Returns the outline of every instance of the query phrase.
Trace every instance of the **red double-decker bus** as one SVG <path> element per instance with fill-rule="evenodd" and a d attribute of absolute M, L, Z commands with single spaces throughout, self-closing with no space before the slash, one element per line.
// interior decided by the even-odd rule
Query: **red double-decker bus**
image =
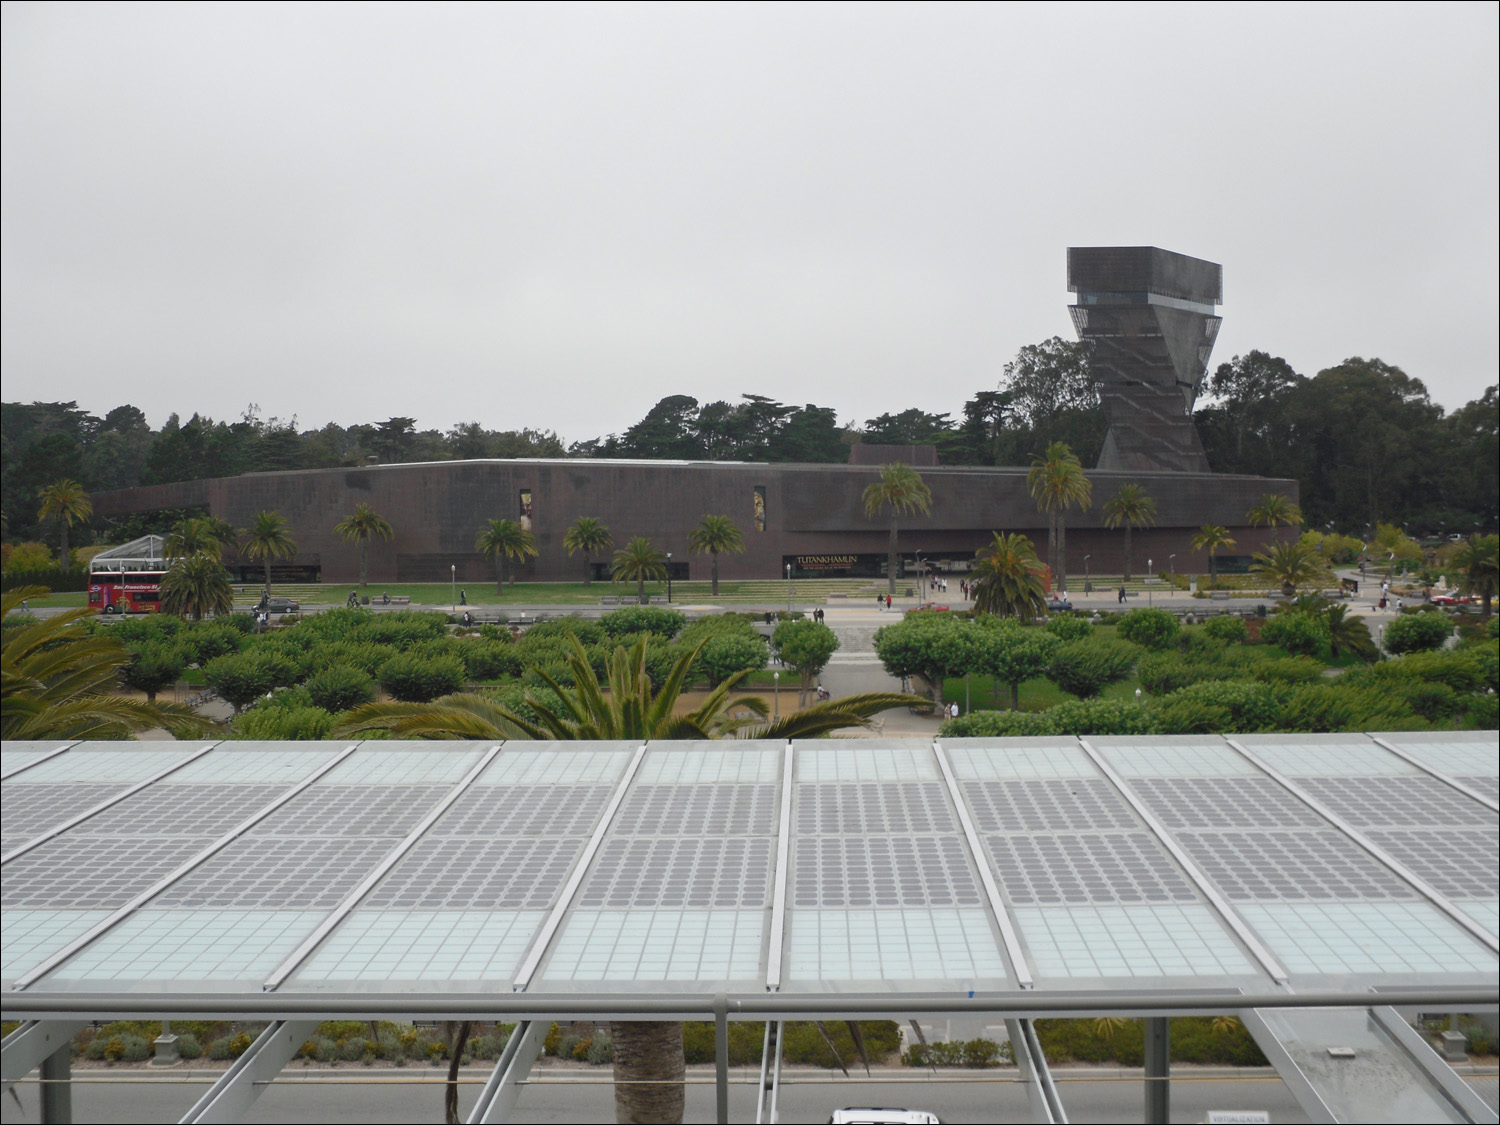
<path fill-rule="evenodd" d="M 88 590 L 89 606 L 100 614 L 148 613 L 159 611 L 161 582 L 170 563 L 164 556 L 164 541 L 161 536 L 149 535 L 120 546 L 101 552 L 91 560 Z"/>

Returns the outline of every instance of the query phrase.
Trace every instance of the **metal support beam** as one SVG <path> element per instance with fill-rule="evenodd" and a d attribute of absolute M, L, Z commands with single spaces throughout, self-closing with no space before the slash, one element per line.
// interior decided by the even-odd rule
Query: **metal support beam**
<path fill-rule="evenodd" d="M 1495 1124 L 1500 1117 L 1433 1049 L 1429 1042 L 1415 1031 L 1411 1026 L 1395 1009 L 1388 1007 L 1370 1008 L 1370 1015 L 1410 1057 L 1414 1064 L 1427 1076 L 1434 1086 L 1468 1121 Z"/>
<path fill-rule="evenodd" d="M 1169 1020 L 1163 1016 L 1145 1019 L 1145 1107 L 1144 1120 L 1147 1125 L 1168 1125 L 1170 1105 Z"/>
<path fill-rule="evenodd" d="M 25 1077 L 63 1046 L 67 1045 L 76 1033 L 89 1026 L 86 1020 L 34 1020 L 26 1022 L 5 1037 L 0 1047 L 0 1072 L 6 1089 Z"/>
<path fill-rule="evenodd" d="M 1064 1123 L 1068 1120 L 1031 1021 L 1016 1019 L 1006 1019 L 1013 1059 L 1025 1085 L 1033 1120 L 1045 1123 Z"/>
<path fill-rule="evenodd" d="M 782 1037 L 783 1025 L 781 1021 L 768 1021 L 765 1025 L 760 1082 L 757 1100 L 756 1125 L 774 1125 L 777 1120 Z"/>
<path fill-rule="evenodd" d="M 715 1030 L 716 1108 L 716 1120 L 719 1125 L 728 1125 L 729 1119 L 728 1067 L 729 1062 L 728 997 L 720 993 L 714 1000 Z"/>
<path fill-rule="evenodd" d="M 181 1119 L 182 1123 L 231 1122 L 238 1120 L 316 1030 L 317 1021 L 299 1021 L 273 1022 Z"/>
<path fill-rule="evenodd" d="M 550 1026 L 550 1021 L 523 1021 L 515 1026 L 504 1047 L 467 1120 L 470 1125 L 506 1121 L 517 1100 L 520 1086 L 543 1048 L 545 1036 Z"/>
<path fill-rule="evenodd" d="M 41 1084 L 40 1101 L 40 1121 L 45 1125 L 68 1125 L 72 1122 L 71 1107 L 71 1048 L 69 1043 L 65 1042 L 42 1061 L 40 1069 Z"/>

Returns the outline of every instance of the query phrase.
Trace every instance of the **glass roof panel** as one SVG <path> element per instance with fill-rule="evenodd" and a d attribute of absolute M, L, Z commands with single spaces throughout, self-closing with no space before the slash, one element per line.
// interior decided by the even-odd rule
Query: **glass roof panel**
<path fill-rule="evenodd" d="M 406 784 L 455 785 L 483 756 L 485 744 L 472 742 L 458 744 L 437 742 L 428 750 L 387 748 L 378 742 L 362 744 L 358 752 L 341 763 L 320 781 L 320 785 L 401 785 Z M 444 749 L 451 746 L 459 746 L 463 749 Z"/>
<path fill-rule="evenodd" d="M 979 989 L 1013 988 L 987 912 L 981 909 L 849 909 L 795 910 L 791 917 L 787 974 L 789 988 L 823 981 L 901 984 L 941 980 L 953 987 Z"/>
<path fill-rule="evenodd" d="M 1088 777 L 1098 777 L 1099 770 L 1072 738 L 1013 740 L 1018 745 L 1008 745 L 997 740 L 979 739 L 945 740 L 941 742 L 959 779 L 994 780 Z"/>
<path fill-rule="evenodd" d="M 1321 735 L 1247 735 L 1236 739 L 1272 768 L 1289 777 L 1352 777 L 1420 775 L 1420 769 L 1361 735 Z"/>
<path fill-rule="evenodd" d="M 1495 777 L 1500 774 L 1500 737 L 1494 732 L 1475 731 L 1471 732 L 1443 732 L 1441 738 L 1415 732 L 1380 735 L 1383 739 L 1438 771 L 1457 776 L 1471 775 Z"/>
<path fill-rule="evenodd" d="M 47 755 L 69 744 L 67 740 L 45 741 L 18 741 L 6 741 L 0 749 L 0 774 L 7 774 L 11 771 Z"/>
<path fill-rule="evenodd" d="M 228 910 L 157 909 L 140 911 L 128 918 L 31 987 L 38 990 L 81 986 L 98 987 L 107 982 L 146 982 L 158 986 L 238 983 L 257 986 L 325 918 L 325 911 Z"/>
<path fill-rule="evenodd" d="M 620 778 L 634 751 L 634 747 L 626 748 L 629 744 L 614 743 L 523 743 L 509 745 L 477 779 L 476 785 L 505 785 L 614 784 Z M 528 749 L 515 749 L 520 744 Z"/>
<path fill-rule="evenodd" d="M 1114 769 L 1124 777 L 1208 777 L 1263 776 L 1258 769 L 1222 741 L 1184 736 L 1180 738 L 1139 736 L 1127 738 L 1092 738 L 1088 740 Z"/>
<path fill-rule="evenodd" d="M 602 911 L 579 909 L 570 912 L 541 976 L 542 984 L 589 982 L 681 982 L 687 984 L 763 982 L 762 953 L 765 910 L 692 910 Z"/>
<path fill-rule="evenodd" d="M 1164 905 L 1017 907 L 1015 914 L 1037 978 L 1142 977 L 1255 975 L 1256 969 L 1213 911 L 1200 903 Z"/>
<path fill-rule="evenodd" d="M 6 783 L 10 785 L 49 783 L 117 783 L 123 786 L 143 780 L 187 758 L 207 744 L 184 744 L 172 744 L 171 749 L 129 750 L 100 750 L 80 747 L 31 768 Z"/>
<path fill-rule="evenodd" d="M 371 983 L 419 982 L 434 985 L 444 981 L 483 982 L 507 992 L 523 956 L 546 915 L 542 910 L 356 910 L 308 960 L 288 985 L 289 989 Z"/>
<path fill-rule="evenodd" d="M 109 915 L 106 910 L 28 909 L 7 907 L 0 915 L 0 981 L 7 989 L 15 979 L 44 961 L 50 955 L 87 931 Z"/>
<path fill-rule="evenodd" d="M 834 782 L 902 782 L 940 780 L 940 773 L 929 744 L 919 746 L 838 740 L 836 746 L 826 742 L 795 743 L 797 778 L 802 783 Z"/>
<path fill-rule="evenodd" d="M 1241 905 L 1237 908 L 1292 974 L 1342 975 L 1347 974 L 1496 973 L 1496 957 L 1427 902 L 1384 902 L 1344 903 L 1287 902 Z"/>
<path fill-rule="evenodd" d="M 308 742 L 298 743 L 271 743 L 233 742 L 219 748 L 163 779 L 159 784 L 167 785 L 212 784 L 254 784 L 279 783 L 290 785 L 301 781 L 352 744 L 345 743 Z"/>

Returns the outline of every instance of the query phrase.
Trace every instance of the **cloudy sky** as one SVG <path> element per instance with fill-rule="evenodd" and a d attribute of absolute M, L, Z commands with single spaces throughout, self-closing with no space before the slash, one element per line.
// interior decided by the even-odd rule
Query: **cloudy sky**
<path fill-rule="evenodd" d="M 1226 299 L 1214 363 L 1258 347 L 1310 374 L 1352 355 L 1376 356 L 1413 374 L 1450 410 L 1496 382 L 1500 7 L 1494 4 L 538 6 L 15 4 L 3 6 L 3 394 L 7 401 L 73 399 L 97 413 L 131 401 L 158 426 L 171 411 L 235 419 L 251 401 L 306 428 L 414 415 L 420 427 L 553 428 L 570 441 L 624 429 L 667 393 L 733 399 L 746 392 L 835 407 L 846 424 L 912 406 L 955 413 L 1025 345 L 1071 332 L 1064 260 L 1068 245 L 1157 245 L 1223 263 Z"/>

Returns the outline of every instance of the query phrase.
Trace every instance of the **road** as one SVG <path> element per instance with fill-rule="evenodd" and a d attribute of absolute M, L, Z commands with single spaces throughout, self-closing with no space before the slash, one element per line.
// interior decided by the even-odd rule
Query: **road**
<path fill-rule="evenodd" d="M 1031 1120 L 1024 1088 L 1014 1080 L 1014 1070 L 984 1072 L 946 1072 L 958 1080 L 862 1081 L 829 1078 L 826 1072 L 801 1072 L 781 1090 L 779 1121 L 788 1122 L 824 1121 L 833 1107 L 866 1105 L 901 1106 L 933 1110 L 950 1123 Z M 405 1076 L 352 1069 L 279 1079 L 242 1119 L 246 1122 L 438 1122 L 442 1120 L 442 1081 L 432 1071 Z M 165 1074 L 90 1071 L 75 1074 L 73 1109 L 75 1122 L 154 1122 L 178 1120 L 208 1086 L 207 1079 Z M 1209 1109 L 1259 1109 L 1269 1111 L 1273 1122 L 1307 1122 L 1283 1083 L 1270 1072 L 1252 1071 L 1256 1078 L 1218 1077 L 1219 1071 L 1195 1076 L 1182 1067 L 1172 1088 L 1172 1121 L 1201 1122 Z M 1143 1120 L 1143 1086 L 1139 1077 L 1110 1070 L 1061 1069 L 1055 1072 L 1070 1119 L 1075 1122 L 1133 1122 Z M 583 1081 L 540 1080 L 526 1084 L 510 1121 L 525 1123 L 613 1121 L 613 1089 L 604 1075 L 588 1074 Z M 713 1122 L 715 1103 L 711 1072 L 694 1071 L 688 1089 L 686 1122 Z M 756 1089 L 753 1076 L 738 1071 L 730 1089 L 730 1120 L 745 1123 L 755 1119 Z M 33 1080 L 18 1086 L 23 1111 L 7 1096 L 1 1118 L 6 1123 L 38 1120 L 38 1088 Z M 468 1113 L 485 1075 L 476 1070 L 461 1085 L 460 1112 Z"/>

